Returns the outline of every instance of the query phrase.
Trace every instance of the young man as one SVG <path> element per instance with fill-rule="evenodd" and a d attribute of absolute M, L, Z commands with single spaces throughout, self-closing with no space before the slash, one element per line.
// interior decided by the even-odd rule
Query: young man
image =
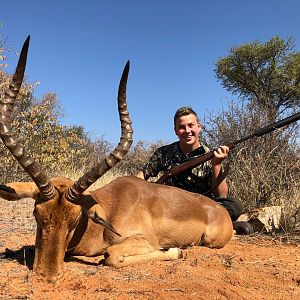
<path fill-rule="evenodd" d="M 215 186 L 216 181 L 219 174 L 222 170 L 222 161 L 228 157 L 229 149 L 227 146 L 221 146 L 214 151 L 214 157 L 209 161 L 188 171 L 183 172 L 176 176 L 168 179 L 165 184 L 178 187 L 196 193 L 205 194 L 225 207 L 229 213 L 233 222 L 234 228 L 238 234 L 248 234 L 253 232 L 253 228 L 250 223 L 242 222 L 235 222 L 242 213 L 242 207 L 241 202 L 231 198 L 227 198 L 228 194 L 228 188 L 225 178 L 211 193 L 207 194 L 210 189 Z M 157 149 L 142 170 L 135 175 L 146 180 L 152 177 L 156 177 L 160 171 L 164 171 L 174 164 L 179 164 L 195 156 L 202 155 L 210 150 L 199 142 L 199 134 L 201 130 L 201 126 L 197 115 L 193 109 L 189 107 L 182 107 L 177 110 L 174 116 L 174 129 L 179 141 L 161 147 Z"/>

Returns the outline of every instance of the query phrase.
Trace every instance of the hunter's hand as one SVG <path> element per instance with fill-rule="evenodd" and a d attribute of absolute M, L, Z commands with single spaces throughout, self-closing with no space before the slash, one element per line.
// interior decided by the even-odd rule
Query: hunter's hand
<path fill-rule="evenodd" d="M 221 163 L 224 159 L 228 157 L 229 149 L 227 146 L 221 146 L 214 151 L 214 156 L 211 160 L 213 165 L 221 164 Z"/>

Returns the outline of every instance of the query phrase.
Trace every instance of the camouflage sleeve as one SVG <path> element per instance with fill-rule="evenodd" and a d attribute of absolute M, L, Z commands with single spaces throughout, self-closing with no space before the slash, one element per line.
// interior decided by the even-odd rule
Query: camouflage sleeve
<path fill-rule="evenodd" d="M 153 154 L 150 158 L 146 164 L 143 169 L 144 174 L 146 179 L 150 177 L 155 177 L 157 176 L 159 172 L 163 170 L 163 157 L 161 148 L 158 148 Z"/>

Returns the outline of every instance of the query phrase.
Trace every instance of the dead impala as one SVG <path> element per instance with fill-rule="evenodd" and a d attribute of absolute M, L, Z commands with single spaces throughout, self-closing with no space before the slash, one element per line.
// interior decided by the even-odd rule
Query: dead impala
<path fill-rule="evenodd" d="M 143 263 L 155 260 L 169 260 L 178 259 L 181 255 L 181 248 L 192 245 L 201 245 L 209 247 L 221 248 L 232 238 L 232 223 L 226 210 L 215 202 L 204 196 L 192 193 L 173 187 L 151 183 L 135 177 L 120 177 L 102 188 L 88 193 L 83 193 L 108 170 L 117 164 L 129 150 L 132 142 L 132 132 L 131 121 L 127 110 L 126 97 L 126 88 L 129 69 L 129 62 L 125 66 L 119 86 L 118 97 L 118 107 L 122 130 L 120 141 L 115 150 L 75 182 L 65 178 L 57 178 L 49 179 L 40 166 L 24 148 L 12 131 L 10 115 L 21 85 L 25 70 L 29 41 L 29 36 L 23 46 L 17 67 L 11 83 L 0 103 L 0 135 L 4 143 L 18 162 L 30 176 L 34 182 L 28 183 L 17 182 L 9 184 L 0 192 L 0 196 L 7 200 L 16 200 L 25 197 L 31 197 L 35 199 L 34 215 L 37 223 L 37 229 L 35 247 L 34 270 L 53 282 L 63 275 L 64 258 L 66 252 L 75 255 L 94 256 L 104 254 L 106 264 L 116 267 L 120 267 L 137 263 Z"/>

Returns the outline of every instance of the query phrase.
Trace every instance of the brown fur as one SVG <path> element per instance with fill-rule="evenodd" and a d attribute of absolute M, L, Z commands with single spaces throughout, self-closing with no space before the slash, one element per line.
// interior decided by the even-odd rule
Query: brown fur
<path fill-rule="evenodd" d="M 0 185 L 0 197 L 9 201 L 14 201 L 22 199 L 28 197 L 33 197 L 33 195 L 37 187 L 36 186 L 33 182 L 15 182 L 10 183 L 6 183 L 5 185 Z"/>
<path fill-rule="evenodd" d="M 64 191 L 74 183 L 70 179 L 56 178 L 51 180 L 54 185 L 59 192 L 56 198 L 45 202 L 40 199 L 39 192 L 32 193 L 30 184 L 14 185 L 8 184 L 22 194 L 31 194 L 36 199 L 34 212 L 37 222 L 36 248 L 34 264 L 34 270 L 43 274 L 49 281 L 56 281 L 63 273 L 63 268 L 65 252 L 76 255 L 94 256 L 104 254 L 106 264 L 118 267 L 155 260 L 179 259 L 181 251 L 173 248 L 181 248 L 193 245 L 200 245 L 217 248 L 225 246 L 232 236 L 232 223 L 228 213 L 222 206 L 207 197 L 182 190 L 177 188 L 151 183 L 135 177 L 120 177 L 102 188 L 84 195 L 76 205 L 64 198 Z M 88 216 L 92 219 L 96 216 L 111 224 L 121 236 L 117 235 L 104 226 L 97 224 L 90 220 Z"/>

